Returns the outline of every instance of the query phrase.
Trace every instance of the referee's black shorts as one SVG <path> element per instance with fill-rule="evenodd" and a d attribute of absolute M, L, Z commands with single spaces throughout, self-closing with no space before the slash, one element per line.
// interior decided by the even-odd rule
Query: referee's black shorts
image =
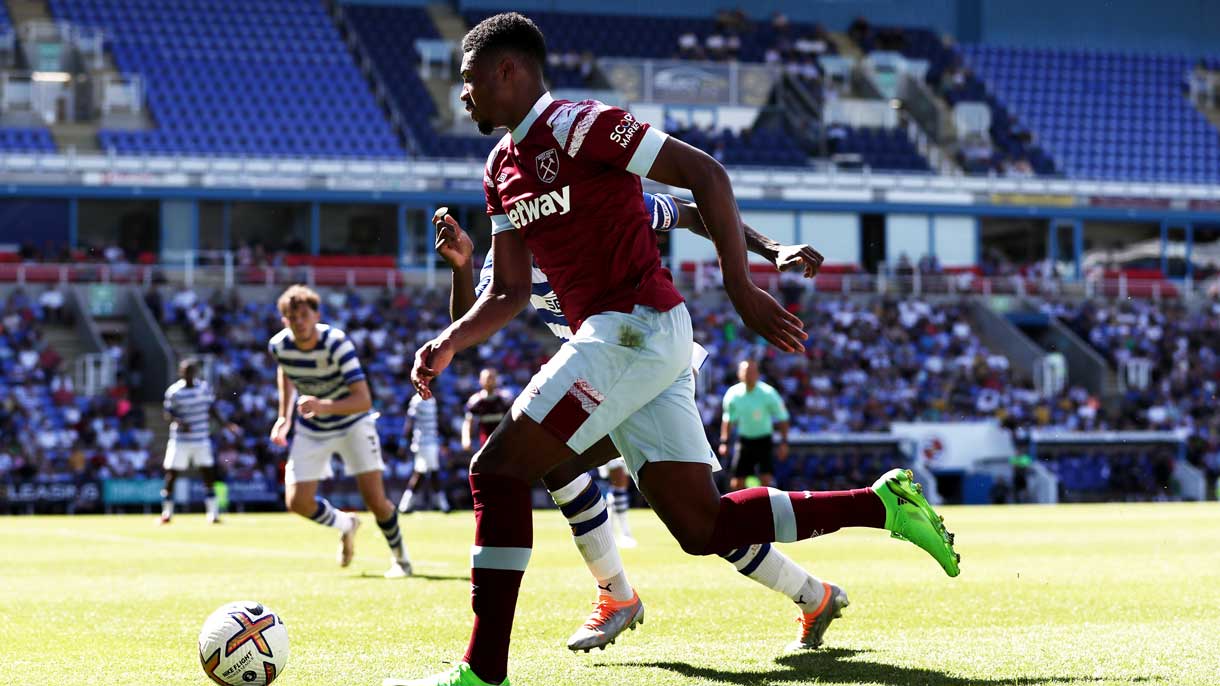
<path fill-rule="evenodd" d="M 773 473 L 773 440 L 771 434 L 756 438 L 740 438 L 738 444 L 732 468 L 732 477 L 743 478 L 756 475 Z"/>

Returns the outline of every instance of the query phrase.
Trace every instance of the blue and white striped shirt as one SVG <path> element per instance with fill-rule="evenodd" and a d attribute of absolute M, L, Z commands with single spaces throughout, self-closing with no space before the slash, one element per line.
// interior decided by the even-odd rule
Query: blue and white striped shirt
<path fill-rule="evenodd" d="M 435 397 L 424 400 L 421 395 L 415 394 L 408 403 L 407 415 L 413 423 L 411 450 L 418 451 L 422 448 L 432 448 L 439 445 L 438 426 L 438 411 Z"/>
<path fill-rule="evenodd" d="M 342 331 L 324 324 L 317 324 L 317 343 L 312 350 L 302 350 L 296 347 L 291 330 L 286 327 L 270 339 L 268 351 L 300 394 L 314 396 L 320 399 L 337 400 L 350 396 L 349 385 L 367 379 L 357 357 L 355 347 Z M 318 415 L 310 419 L 296 415 L 297 426 L 312 433 L 331 433 L 345 429 L 368 415 L 368 411 L 352 415 Z"/>
<path fill-rule="evenodd" d="M 180 379 L 165 390 L 163 407 L 176 421 L 170 426 L 170 439 L 175 441 L 190 442 L 204 442 L 209 440 L 209 411 L 215 400 L 212 390 L 206 382 L 197 379 L 193 386 L 188 386 L 184 380 Z M 189 430 L 184 431 L 179 428 L 185 424 Z"/>

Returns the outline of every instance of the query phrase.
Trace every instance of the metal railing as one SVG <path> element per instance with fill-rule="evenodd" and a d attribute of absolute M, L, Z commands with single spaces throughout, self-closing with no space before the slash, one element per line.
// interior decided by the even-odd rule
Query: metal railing
<path fill-rule="evenodd" d="M 93 186 L 155 186 L 333 190 L 354 189 L 372 192 L 419 191 L 451 188 L 451 183 L 467 184 L 482 177 L 484 162 L 433 158 L 389 159 L 358 159 L 215 157 L 171 155 L 147 156 L 105 154 L 49 154 L 0 152 L 0 181 L 22 185 L 84 183 Z M 1060 203 L 1090 197 L 1165 199 L 1187 206 L 1198 201 L 1205 208 L 1220 208 L 1220 185 L 1149 182 L 1118 182 L 1043 178 L 895 173 L 867 170 L 745 167 L 733 167 L 728 170 L 735 189 L 779 188 L 886 192 L 900 189 L 905 195 L 957 193 L 972 193 L 984 204 L 999 196 L 1030 202 Z"/>
<path fill-rule="evenodd" d="M 33 284 L 132 284 L 147 288 L 159 283 L 196 287 L 278 286 L 299 283 L 325 287 L 398 287 L 406 285 L 447 286 L 447 280 L 437 278 L 435 264 L 404 267 L 296 265 L 238 265 L 230 251 L 185 252 L 177 260 L 148 265 L 97 263 L 0 263 L 0 283 Z M 980 296 L 1059 296 L 1083 298 L 1162 300 L 1207 297 L 1210 289 L 1188 278 L 1180 280 L 1093 276 L 1077 280 L 1017 275 L 986 277 L 969 272 L 951 273 L 866 273 L 826 271 L 811 281 L 794 274 L 769 271 L 753 273 L 757 284 L 775 293 L 784 287 L 845 295 Z M 722 280 L 716 262 L 696 264 L 687 263 L 673 269 L 678 286 L 698 292 L 719 286 Z"/>
<path fill-rule="evenodd" d="M 82 395 L 90 397 L 98 395 L 114 385 L 117 375 L 117 366 L 114 359 L 108 353 L 89 353 L 79 356 L 75 361 L 73 375 L 74 385 Z"/>
<path fill-rule="evenodd" d="M 976 296 L 984 297 L 1001 296 L 1023 297 L 1034 296 L 1149 300 L 1188 299 L 1207 296 L 1207 290 L 1188 279 L 1179 281 L 1129 278 L 1124 275 L 1114 278 L 1095 277 L 1079 280 L 1021 276 L 980 277 L 970 273 L 945 273 L 929 274 L 916 271 L 911 274 L 825 273 L 810 281 L 791 275 L 772 272 L 754 273 L 754 280 L 761 287 L 775 293 L 785 287 L 845 295 Z M 696 269 L 686 268 L 675 272 L 675 278 L 680 287 L 692 289 L 696 292 L 719 286 L 721 279 L 717 265 L 709 262 Z"/>

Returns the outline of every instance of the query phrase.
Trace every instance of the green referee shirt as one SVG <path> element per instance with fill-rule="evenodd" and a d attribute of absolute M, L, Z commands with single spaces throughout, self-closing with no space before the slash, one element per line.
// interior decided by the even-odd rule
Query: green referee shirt
<path fill-rule="evenodd" d="M 738 437 L 751 439 L 771 436 L 774 422 L 785 422 L 789 420 L 789 415 L 778 392 L 768 384 L 759 381 L 751 391 L 747 391 L 745 383 L 737 383 L 727 391 L 723 400 L 723 421 L 737 424 Z"/>

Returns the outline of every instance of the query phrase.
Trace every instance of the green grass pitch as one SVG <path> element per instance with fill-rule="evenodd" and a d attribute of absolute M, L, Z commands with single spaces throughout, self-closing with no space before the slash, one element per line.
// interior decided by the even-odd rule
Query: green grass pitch
<path fill-rule="evenodd" d="M 877 531 L 852 530 L 782 548 L 815 574 L 845 586 L 853 604 L 832 626 L 821 651 L 786 657 L 781 648 L 795 636 L 795 605 L 739 575 L 720 559 L 685 557 L 650 511 L 632 511 L 639 549 L 623 551 L 628 570 L 647 607 L 646 624 L 603 652 L 571 654 L 563 642 L 591 607 L 593 585 L 556 510 L 535 513 L 535 552 L 522 589 L 509 674 L 517 686 L 572 684 L 618 685 L 765 684 L 973 685 L 1110 684 L 1209 685 L 1220 683 L 1220 508 L 1215 503 L 1037 507 L 944 508 L 963 558 L 961 577 L 949 580 L 923 552 Z M 0 517 L 0 685 L 206 685 L 194 644 L 204 617 L 225 601 L 253 598 L 280 612 L 289 630 L 293 654 L 279 685 L 377 685 L 385 675 L 422 676 L 461 656 L 469 630 L 468 550 L 473 537 L 471 513 L 410 515 L 402 520 L 418 576 L 393 582 L 372 576 L 388 566 L 385 544 L 367 512 L 355 562 L 343 571 L 334 562 L 336 535 L 290 515 L 229 515 L 221 526 L 208 527 L 200 515 L 178 516 L 170 527 L 157 527 L 153 517 Z"/>

